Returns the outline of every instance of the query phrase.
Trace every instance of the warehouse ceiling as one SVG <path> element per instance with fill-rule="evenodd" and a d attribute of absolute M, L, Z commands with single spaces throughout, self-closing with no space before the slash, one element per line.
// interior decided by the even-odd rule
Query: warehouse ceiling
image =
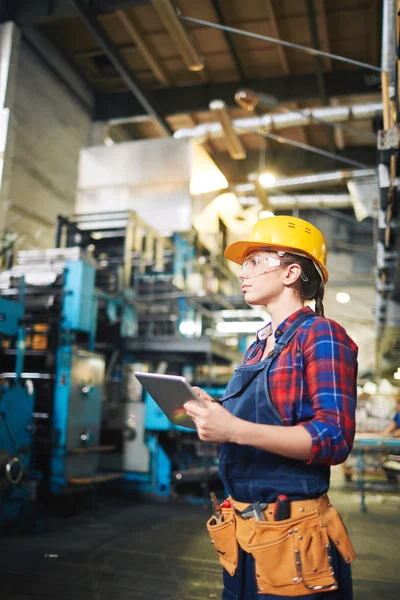
<path fill-rule="evenodd" d="M 118 139 L 138 139 L 155 137 L 217 120 L 209 108 L 210 101 L 220 99 L 227 102 L 231 119 L 245 118 L 250 115 L 234 102 L 235 91 L 244 87 L 273 95 L 279 102 L 279 110 L 375 102 L 380 100 L 380 75 L 367 69 L 326 58 L 316 57 L 294 49 L 191 23 L 186 23 L 205 62 L 204 70 L 189 71 L 151 0 L 53 0 L 19 0 L 8 2 L 3 1 L 2 19 L 11 18 L 23 27 L 28 41 L 37 40 L 40 33 L 67 57 L 95 97 L 94 119 L 124 120 L 113 133 Z M 378 0 L 208 0 L 199 2 L 179 0 L 182 15 L 311 47 L 373 65 L 379 65 L 381 8 Z M 230 161 L 223 138 L 208 139 L 205 145 L 229 180 L 244 180 L 248 173 L 258 169 L 260 149 L 267 152 L 270 166 L 279 165 L 281 173 L 328 170 L 344 164 L 331 159 L 267 140 L 256 133 L 247 132 L 239 137 L 247 157 L 242 161 Z M 368 136 L 378 125 L 371 118 L 347 123 L 352 131 L 336 130 L 317 123 L 304 127 L 290 127 L 281 132 L 287 139 L 320 147 L 369 165 L 376 164 L 374 136 Z M 126 68 L 138 93 L 134 94 L 109 53 L 114 53 Z M 268 109 L 260 107 L 257 114 L 268 113 Z M 145 108 L 140 100 L 140 93 L 145 97 Z"/>
<path fill-rule="evenodd" d="M 213 100 L 221 100 L 226 104 L 231 121 L 269 114 L 281 114 L 319 107 L 350 106 L 381 102 L 380 74 L 364 66 L 311 55 L 299 50 L 186 21 L 184 25 L 191 34 L 198 52 L 204 59 L 204 70 L 189 71 L 156 7 L 158 0 L 16 0 L 12 2 L 0 0 L 0 20 L 14 20 L 22 29 L 25 40 L 48 64 L 68 91 L 90 112 L 94 120 L 108 123 L 108 134 L 112 142 L 162 137 L 217 121 L 218 117 L 209 105 Z M 183 16 L 314 48 L 358 62 L 377 67 L 380 62 L 382 3 L 378 0 L 179 0 L 178 4 Z M 267 138 L 252 130 L 238 132 L 244 155 L 240 160 L 232 160 L 224 136 L 207 135 L 199 140 L 223 172 L 231 186 L 248 182 L 249 173 L 271 170 L 280 178 L 319 172 L 355 169 L 346 159 L 364 167 L 377 168 L 376 131 L 382 126 L 379 114 L 347 119 L 344 129 L 330 127 L 312 119 L 305 125 L 279 128 L 280 139 Z M 375 264 L 372 213 L 361 223 L 357 220 L 351 202 L 334 210 L 321 205 L 299 214 L 317 223 L 327 232 L 328 245 L 336 254 L 330 266 L 332 274 L 327 293 L 327 314 L 346 325 L 366 356 L 362 368 L 366 372 L 372 368 L 374 357 Z M 244 87 L 269 95 L 277 101 L 274 107 L 260 105 L 250 114 L 235 102 L 235 93 Z M 323 186 L 308 190 L 304 185 L 298 193 L 349 194 L 346 176 L 327 189 Z M 334 296 L 351 283 L 352 303 L 339 306 Z M 54 58 L 56 51 L 69 62 L 68 74 Z M 298 145 L 315 146 L 321 153 L 306 150 Z"/>

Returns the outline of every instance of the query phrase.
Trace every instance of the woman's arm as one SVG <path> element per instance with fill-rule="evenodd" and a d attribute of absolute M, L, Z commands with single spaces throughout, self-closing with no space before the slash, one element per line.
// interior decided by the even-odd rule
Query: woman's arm
<path fill-rule="evenodd" d="M 217 403 L 213 403 L 208 395 L 198 388 L 193 388 L 203 400 L 209 400 L 204 408 L 195 402 L 187 402 L 184 407 L 195 422 L 200 439 L 222 443 L 230 442 L 242 445 L 249 445 L 287 457 L 306 461 L 310 463 L 339 464 L 346 459 L 352 447 L 355 429 L 356 384 L 357 372 L 357 348 L 344 331 L 338 324 L 327 320 L 318 319 L 308 332 L 304 350 L 305 383 L 311 400 L 308 419 L 298 425 L 290 427 L 258 424 L 242 420 L 234 416 Z"/>
<path fill-rule="evenodd" d="M 327 319 L 316 319 L 310 328 L 305 341 L 303 354 L 307 389 L 311 401 L 309 418 L 305 418 L 301 426 L 307 430 L 312 438 L 312 447 L 308 462 L 333 465 L 344 462 L 352 449 L 355 431 L 355 415 L 357 392 L 357 347 L 340 325 Z"/>
<path fill-rule="evenodd" d="M 390 435 L 396 431 L 397 427 L 395 422 L 393 420 L 385 429 L 382 433 L 382 435 Z"/>
<path fill-rule="evenodd" d="M 306 461 L 310 455 L 312 443 L 311 435 L 301 426 L 290 427 L 259 424 L 243 420 L 233 415 L 219 404 L 212 401 L 211 397 L 199 388 L 193 387 L 195 392 L 205 403 L 205 407 L 192 400 L 185 403 L 184 407 L 195 423 L 200 440 L 223 443 L 228 442 L 244 445 L 249 445 L 287 457 Z"/>

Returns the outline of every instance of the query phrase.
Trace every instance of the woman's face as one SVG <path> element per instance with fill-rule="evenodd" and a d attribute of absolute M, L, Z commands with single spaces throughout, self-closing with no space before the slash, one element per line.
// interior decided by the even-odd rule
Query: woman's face
<path fill-rule="evenodd" d="M 284 289 L 282 278 L 283 271 L 280 258 L 277 253 L 270 251 L 257 250 L 248 253 L 242 265 L 242 267 L 238 275 L 242 285 L 242 292 L 247 303 L 251 305 L 266 305 L 271 302 L 278 300 Z"/>

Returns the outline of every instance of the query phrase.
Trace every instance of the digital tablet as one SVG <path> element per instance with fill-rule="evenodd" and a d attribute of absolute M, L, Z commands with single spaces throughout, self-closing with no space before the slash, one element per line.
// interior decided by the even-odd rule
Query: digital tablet
<path fill-rule="evenodd" d="M 173 424 L 185 427 L 192 429 L 196 429 L 194 422 L 187 414 L 182 405 L 189 400 L 195 400 L 203 405 L 203 402 L 195 394 L 191 387 L 183 376 L 171 375 L 152 373 L 135 372 L 135 376 L 164 413 Z"/>

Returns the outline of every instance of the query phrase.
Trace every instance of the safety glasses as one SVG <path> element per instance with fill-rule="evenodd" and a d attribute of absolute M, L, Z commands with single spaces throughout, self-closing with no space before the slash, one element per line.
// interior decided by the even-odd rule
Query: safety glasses
<path fill-rule="evenodd" d="M 248 274 L 255 273 L 260 271 L 264 268 L 267 267 L 272 269 L 280 266 L 282 261 L 278 258 L 270 256 L 254 254 L 250 256 L 242 263 L 241 270 L 242 271 Z"/>

